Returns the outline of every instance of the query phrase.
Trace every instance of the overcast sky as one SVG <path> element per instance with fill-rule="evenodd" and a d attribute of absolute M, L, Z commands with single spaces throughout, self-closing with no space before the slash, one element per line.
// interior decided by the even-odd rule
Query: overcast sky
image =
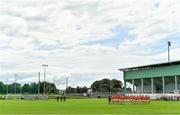
<path fill-rule="evenodd" d="M 111 78 L 122 79 L 122 73 L 117 69 L 124 67 L 128 67 L 147 64 L 158 63 L 167 61 L 167 40 L 171 41 L 171 60 L 180 60 L 180 17 L 179 13 L 180 9 L 180 0 L 0 0 L 0 80 L 11 84 L 14 80 L 14 74 L 17 74 L 17 81 L 21 83 L 37 82 L 37 74 L 40 70 L 42 79 L 43 77 L 43 70 L 41 66 L 43 64 L 48 64 L 47 73 L 47 80 L 51 82 L 55 81 L 56 85 L 61 89 L 65 88 L 65 78 L 68 77 L 70 86 L 89 86 L 94 80 L 98 80 L 104 78 Z"/>

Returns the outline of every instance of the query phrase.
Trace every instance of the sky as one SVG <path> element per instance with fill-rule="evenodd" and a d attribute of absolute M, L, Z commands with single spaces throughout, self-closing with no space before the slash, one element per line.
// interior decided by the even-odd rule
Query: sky
<path fill-rule="evenodd" d="M 171 40 L 171 61 L 180 60 L 180 17 L 179 13 L 180 9 L 180 0 L 96 0 L 16 0 L 0 0 L 0 81 L 7 83 L 12 83 L 15 79 L 21 84 L 39 81 L 38 80 L 38 72 L 41 72 L 41 82 L 43 79 L 43 71 L 42 64 L 47 64 L 46 80 L 55 83 L 59 89 L 64 89 L 66 77 L 69 79 L 69 85 L 74 87 L 79 86 L 90 86 L 93 81 L 105 78 L 123 80 L 122 72 L 117 70 L 121 68 L 164 62 L 167 62 L 167 42 Z"/>

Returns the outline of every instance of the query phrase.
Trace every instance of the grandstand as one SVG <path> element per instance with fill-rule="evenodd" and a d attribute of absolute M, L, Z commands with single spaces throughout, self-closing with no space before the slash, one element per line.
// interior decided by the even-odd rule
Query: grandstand
<path fill-rule="evenodd" d="M 125 94 L 131 94 L 135 95 L 139 94 L 144 95 L 159 96 L 159 97 L 163 95 L 179 95 L 180 85 L 180 61 L 173 61 L 171 62 L 161 63 L 134 67 L 118 69 L 123 72 L 124 82 L 124 90 Z M 132 91 L 127 91 L 127 84 L 131 85 Z"/>

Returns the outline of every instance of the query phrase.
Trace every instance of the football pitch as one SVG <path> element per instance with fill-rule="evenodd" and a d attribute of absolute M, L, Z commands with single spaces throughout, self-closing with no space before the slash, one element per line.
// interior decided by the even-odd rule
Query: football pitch
<path fill-rule="evenodd" d="M 64 102 L 56 102 L 56 100 L 41 101 L 33 100 L 34 101 L 28 100 L 0 100 L 0 115 L 11 115 L 18 114 L 25 115 L 23 114 L 32 115 L 56 115 L 60 114 L 73 115 L 73 114 L 80 115 L 86 115 L 84 114 L 93 115 L 133 115 L 131 114 L 137 115 L 141 115 L 139 114 L 146 115 L 152 115 L 154 114 L 159 115 L 169 114 L 167 115 L 176 114 L 180 114 L 180 102 L 176 101 L 153 101 L 149 104 L 108 104 L 107 99 L 71 99 Z"/>

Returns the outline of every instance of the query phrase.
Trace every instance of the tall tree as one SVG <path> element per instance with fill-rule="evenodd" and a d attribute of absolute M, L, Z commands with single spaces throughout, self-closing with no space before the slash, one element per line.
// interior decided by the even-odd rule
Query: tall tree
<path fill-rule="evenodd" d="M 38 84 L 34 83 L 31 83 L 30 86 L 30 93 L 33 94 L 37 94 L 38 92 Z"/>
<path fill-rule="evenodd" d="M 110 80 L 105 78 L 106 79 L 104 79 L 97 81 L 93 82 L 91 86 L 91 87 L 94 93 L 95 92 L 109 92 L 111 89 L 111 92 L 121 92 L 122 90 L 122 82 L 119 80 L 114 79 Z"/>
<path fill-rule="evenodd" d="M 0 82 L 0 94 L 2 94 L 6 92 L 6 88 L 3 82 Z"/>
<path fill-rule="evenodd" d="M 30 91 L 31 89 L 29 84 L 24 84 L 22 88 L 22 93 L 30 93 Z"/>

